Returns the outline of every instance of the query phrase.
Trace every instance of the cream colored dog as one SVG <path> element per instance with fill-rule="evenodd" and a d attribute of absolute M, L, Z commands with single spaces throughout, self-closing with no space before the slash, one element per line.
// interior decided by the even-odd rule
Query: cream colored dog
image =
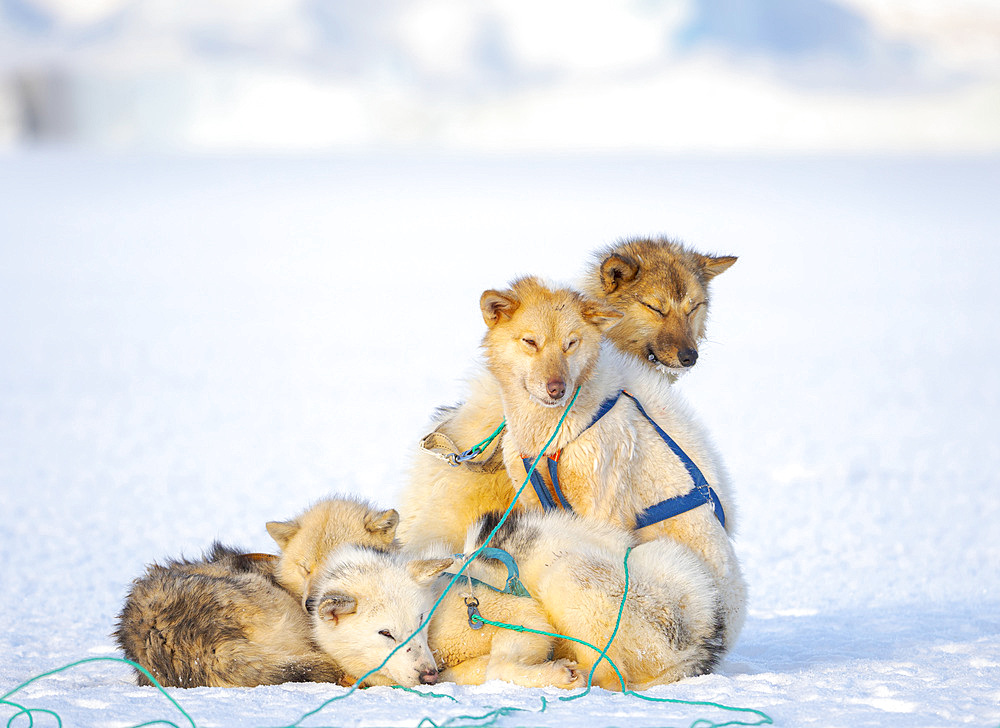
<path fill-rule="evenodd" d="M 602 650 L 614 634 L 607 652 L 622 676 L 626 688 L 639 690 L 712 671 L 724 651 L 720 595 L 712 576 L 702 560 L 688 548 L 670 539 L 656 539 L 640 545 L 634 532 L 564 512 L 513 511 L 488 545 L 507 551 L 518 563 L 521 581 L 540 602 L 557 632 L 586 642 Z M 569 640 L 562 642 L 558 653 L 575 659 L 583 673 L 588 673 L 600 655 L 591 647 Z M 498 524 L 500 514 L 490 514 L 471 528 L 466 549 L 470 553 L 481 545 Z M 612 690 L 622 689 L 618 676 L 608 662 L 602 660 L 594 672 L 594 684 Z M 502 578 L 503 568 L 497 561 L 480 558 L 470 568 L 481 568 L 490 579 Z M 628 562 L 628 592 L 625 596 L 625 554 L 631 546 Z M 620 608 L 621 620 L 615 633 Z"/>
<path fill-rule="evenodd" d="M 710 282 L 736 262 L 735 256 L 706 256 L 665 237 L 624 239 L 596 253 L 580 282 L 581 289 L 594 299 L 625 314 L 621 323 L 607 330 L 607 338 L 622 351 L 635 357 L 645 367 L 658 372 L 663 383 L 670 383 L 697 363 L 699 346 L 705 335 L 710 299 Z M 503 469 L 496 442 L 482 455 L 457 468 L 428 454 L 428 450 L 443 453 L 460 452 L 484 440 L 503 421 L 503 406 L 499 385 L 490 372 L 481 370 L 469 380 L 464 403 L 439 410 L 432 424 L 433 433 L 424 439 L 427 446 L 415 455 L 401 504 L 404 517 L 399 528 L 400 541 L 417 548 L 442 540 L 458 551 L 469 525 L 488 511 L 506 508 L 523 477 L 515 477 L 513 484 Z"/>
<path fill-rule="evenodd" d="M 429 684 L 442 680 L 467 684 L 478 684 L 496 678 L 529 687 L 555 686 L 569 689 L 583 685 L 583 678 L 573 661 L 550 659 L 555 640 L 544 635 L 514 631 L 487 625 L 475 630 L 470 625 L 466 596 L 474 598 L 483 617 L 546 632 L 554 631 L 535 599 L 499 593 L 481 585 L 469 587 L 464 579 L 448 592 L 427 624 L 431 607 L 451 579 L 439 574 L 456 563 L 452 558 L 417 558 L 401 553 L 346 546 L 332 553 L 313 583 L 307 606 L 312 616 L 315 642 L 356 680 L 379 666 L 402 641 L 417 633 L 376 672 L 365 679 L 364 685 L 402 685 Z"/>
<path fill-rule="evenodd" d="M 550 289 L 534 278 L 518 279 L 507 291 L 485 291 L 480 305 L 489 330 L 484 339 L 487 365 L 499 384 L 507 426 L 502 445 L 504 463 L 511 480 L 524 480 L 527 459 L 543 454 L 534 487 L 525 491 L 518 504 L 523 508 L 566 507 L 583 516 L 635 531 L 640 541 L 666 539 L 686 546 L 701 559 L 716 581 L 721 600 L 724 644 L 731 647 L 743 625 L 746 589 L 730 538 L 736 515 L 727 475 L 709 439 L 665 380 L 654 371 L 601 340 L 601 332 L 619 316 L 614 312 L 570 289 Z M 541 452 L 578 388 L 579 392 L 555 441 Z M 671 512 L 684 499 L 694 499 L 692 507 L 659 521 L 663 511 Z M 706 482 L 700 487 L 692 472 L 702 474 Z M 670 437 L 682 455 L 673 449 L 663 435 Z"/>
<path fill-rule="evenodd" d="M 393 509 L 381 510 L 362 500 L 346 497 L 322 499 L 289 521 L 271 521 L 266 524 L 266 529 L 278 546 L 281 552 L 274 569 L 277 582 L 301 602 L 308 593 L 310 583 L 315 573 L 330 553 L 343 544 L 353 544 L 388 549 L 398 548 L 395 535 L 400 515 Z"/>

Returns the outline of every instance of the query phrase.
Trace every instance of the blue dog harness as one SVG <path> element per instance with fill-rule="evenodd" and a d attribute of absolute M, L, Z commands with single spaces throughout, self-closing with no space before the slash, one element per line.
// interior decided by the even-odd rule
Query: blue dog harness
<path fill-rule="evenodd" d="M 519 579 L 519 571 L 515 560 L 507 551 L 494 547 L 482 547 L 480 551 L 480 556 L 500 561 L 506 566 L 508 573 L 504 588 L 501 589 L 466 574 L 464 577 L 474 583 L 496 592 L 522 597 L 530 597 L 530 594 Z M 453 554 L 453 558 L 465 558 L 465 554 Z M 450 577 L 455 575 L 447 572 L 442 572 Z"/>
<path fill-rule="evenodd" d="M 633 395 L 625 390 L 619 392 L 603 401 L 585 430 L 590 428 L 612 409 L 622 395 L 632 400 L 639 411 L 653 427 L 657 433 L 684 465 L 694 483 L 692 489 L 686 494 L 666 499 L 647 508 L 637 515 L 635 528 L 637 529 L 667 520 L 706 504 L 711 505 L 714 513 L 725 528 L 725 514 L 719 498 L 698 467 L 676 442 L 652 419 Z M 558 503 L 553 498 L 540 472 L 531 470 L 534 457 L 522 457 L 526 472 L 531 472 L 531 483 L 544 510 L 553 510 L 560 507 L 572 513 L 573 509 L 561 490 L 558 477 L 558 464 L 561 450 L 553 456 L 547 456 L 547 468 Z"/>

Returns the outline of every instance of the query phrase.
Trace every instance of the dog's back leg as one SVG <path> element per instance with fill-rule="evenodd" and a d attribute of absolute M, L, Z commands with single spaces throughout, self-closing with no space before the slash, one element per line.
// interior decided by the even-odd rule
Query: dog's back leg
<path fill-rule="evenodd" d="M 546 638 L 526 633 L 510 632 L 496 637 L 486 670 L 486 678 L 503 680 L 526 687 L 542 687 L 553 686 L 568 689 L 580 687 L 585 683 L 585 677 L 578 669 L 576 663 L 567 659 L 550 659 L 547 653 L 540 661 L 537 656 L 537 647 L 531 643 L 541 641 L 549 642 Z"/>
<path fill-rule="evenodd" d="M 482 597 L 482 606 L 487 614 L 501 615 L 501 620 L 526 627 L 537 632 L 523 632 L 499 629 L 493 637 L 485 679 L 499 679 L 528 687 L 554 686 L 569 689 L 581 686 L 584 682 L 574 661 L 567 659 L 552 660 L 555 638 L 538 632 L 553 633 L 554 629 L 545 616 L 540 605 L 533 599 L 500 594 L 490 594 Z"/>

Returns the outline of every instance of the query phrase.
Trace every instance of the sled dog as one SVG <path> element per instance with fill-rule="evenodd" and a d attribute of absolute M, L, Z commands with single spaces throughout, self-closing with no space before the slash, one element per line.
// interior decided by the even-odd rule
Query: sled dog
<path fill-rule="evenodd" d="M 474 630 L 470 624 L 470 610 L 466 598 L 473 598 L 483 617 L 552 633 L 552 628 L 535 599 L 497 592 L 480 584 L 469 586 L 463 577 L 454 585 L 426 624 L 430 610 L 452 577 L 443 570 L 459 566 L 453 558 L 419 558 L 402 553 L 346 545 L 334 552 L 313 581 L 307 607 L 313 618 L 315 642 L 345 669 L 353 682 L 380 665 L 395 647 L 416 632 L 406 646 L 394 654 L 384 666 L 364 680 L 365 685 L 400 685 L 431 684 L 441 680 L 466 684 L 480 684 L 487 680 L 499 679 L 530 687 L 556 686 L 566 688 L 580 687 L 584 681 L 574 662 L 565 659 L 551 660 L 554 639 L 543 635 L 513 631 L 487 625 Z"/>
<path fill-rule="evenodd" d="M 535 278 L 522 278 L 505 291 L 489 290 L 482 295 L 481 308 L 488 330 L 484 340 L 486 364 L 500 386 L 507 427 L 501 448 L 509 478 L 523 482 L 530 462 L 542 455 L 532 480 L 517 503 L 524 508 L 562 508 L 636 532 L 639 540 L 670 539 L 691 548 L 715 577 L 722 598 L 725 644 L 731 646 L 743 622 L 745 587 L 730 538 L 735 518 L 728 476 L 706 434 L 662 376 L 601 338 L 601 334 L 621 314 L 570 289 L 551 289 Z M 574 401 L 555 440 L 544 449 L 570 401 Z"/>
<path fill-rule="evenodd" d="M 581 288 L 597 301 L 603 301 L 624 314 L 623 320 L 604 333 L 617 347 L 672 382 L 697 362 L 699 344 L 704 338 L 709 305 L 709 282 L 736 262 L 736 256 L 705 256 L 666 238 L 627 238 L 597 252 L 581 281 Z M 399 539 L 410 547 L 421 547 L 440 540 L 459 550 L 469 524 L 488 511 L 507 508 L 522 477 L 510 479 L 501 464 L 498 438 L 483 455 L 457 467 L 429 455 L 425 449 L 416 451 L 402 499 L 403 520 L 399 528 Z M 504 419 L 500 385 L 489 371 L 482 370 L 470 378 L 465 401 L 457 406 L 439 409 L 432 421 L 432 432 L 423 443 L 458 453 L 486 439 Z"/>
<path fill-rule="evenodd" d="M 307 585 L 317 560 L 344 542 L 385 547 L 392 545 L 398 516 L 394 510 L 381 511 L 359 500 L 333 498 L 321 501 L 292 521 L 268 523 L 268 531 L 287 550 L 279 557 L 263 554 L 250 554 L 216 543 L 203 559 L 167 561 L 165 565 L 153 564 L 131 585 L 113 635 L 127 658 L 149 670 L 161 685 L 175 687 L 241 687 L 297 681 L 341 682 L 344 670 L 313 644 L 311 624 L 302 605 L 302 589 Z M 144 674 L 138 673 L 139 684 L 150 684 Z"/>
<path fill-rule="evenodd" d="M 403 515 L 398 532 L 400 540 L 406 548 L 419 549 L 438 543 L 444 543 L 454 551 L 460 550 L 468 527 L 486 512 L 505 509 L 514 497 L 515 486 L 504 467 L 499 446 L 501 436 L 486 448 L 485 455 L 472 461 L 456 466 L 434 456 L 423 446 L 414 453 L 407 483 L 402 494 L 401 507 Z M 455 407 L 439 409 L 435 416 L 433 431 L 423 442 L 441 442 L 445 450 L 460 450 L 468 448 L 486 439 L 503 422 L 503 410 L 498 381 L 486 371 L 468 381 L 467 401 Z"/>
<path fill-rule="evenodd" d="M 687 547 L 671 539 L 659 539 L 640 544 L 634 532 L 564 512 L 513 511 L 488 545 L 507 551 L 516 560 L 524 586 L 538 599 L 558 633 L 583 640 L 602 650 L 613 636 L 607 654 L 620 671 L 627 689 L 639 690 L 712 671 L 724 650 L 719 591 L 704 562 Z M 590 647 L 569 640 L 561 642 L 559 653 L 574 658 L 583 674 L 588 674 L 600 655 Z M 470 528 L 466 551 L 472 553 L 496 527 L 501 515 L 494 512 Z M 622 687 L 611 665 L 602 660 L 594 672 L 594 684 L 616 691 Z M 481 557 L 473 564 L 495 577 L 498 562 Z M 622 608 L 625 591 L 625 558 L 628 548 L 628 591 Z M 615 632 L 620 607 L 621 620 Z"/>
<path fill-rule="evenodd" d="M 590 268 L 582 281 L 580 290 L 596 300 L 601 300 L 624 314 L 622 321 L 606 332 L 607 338 L 622 351 L 635 357 L 674 381 L 698 361 L 698 344 L 704 339 L 709 306 L 709 282 L 737 261 L 735 256 L 707 256 L 689 249 L 677 242 L 662 237 L 625 239 L 597 252 Z"/>
<path fill-rule="evenodd" d="M 267 531 L 278 545 L 280 553 L 275 570 L 275 576 L 279 584 L 301 601 L 309 593 L 309 584 L 315 571 L 332 551 L 342 544 L 350 543 L 390 549 L 399 547 L 395 537 L 399 516 L 394 509 L 380 510 L 363 501 L 346 498 L 332 498 L 317 502 L 294 519 L 287 521 L 271 521 L 266 524 Z"/>
<path fill-rule="evenodd" d="M 144 575 L 132 584 L 113 635 L 127 658 L 147 669 L 165 687 L 240 687 L 308 681 L 340 683 L 345 675 L 339 665 L 312 643 L 310 622 L 298 601 L 273 580 L 273 561 L 216 543 L 202 560 L 170 560 L 165 565 L 151 564 Z M 144 673 L 137 671 L 138 684 L 152 685 Z"/>

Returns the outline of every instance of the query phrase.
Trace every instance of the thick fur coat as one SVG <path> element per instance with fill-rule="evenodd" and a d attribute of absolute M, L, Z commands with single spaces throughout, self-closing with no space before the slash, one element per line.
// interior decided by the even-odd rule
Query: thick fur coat
<path fill-rule="evenodd" d="M 530 687 L 556 686 L 570 689 L 582 685 L 582 677 L 571 660 L 552 660 L 554 640 L 543 635 L 508 630 L 488 625 L 474 630 L 470 625 L 466 597 L 474 598 L 483 617 L 548 632 L 553 631 L 536 600 L 499 593 L 486 587 L 459 581 L 446 595 L 433 616 L 429 611 L 452 578 L 441 571 L 457 566 L 453 558 L 417 558 L 403 553 L 346 546 L 332 553 L 315 580 L 307 604 L 313 620 L 316 642 L 356 680 L 378 667 L 411 633 L 416 635 L 389 658 L 387 663 L 365 679 L 363 685 L 414 685 L 442 680 L 464 684 L 479 684 L 495 678 Z"/>
<path fill-rule="evenodd" d="M 640 544 L 633 532 L 563 512 L 514 512 L 501 526 L 489 545 L 506 550 L 518 563 L 522 582 L 541 604 L 558 633 L 583 640 L 602 650 L 614 634 L 607 653 L 620 672 L 627 688 L 639 690 L 712 671 L 724 649 L 720 597 L 714 579 L 701 559 L 685 546 L 666 538 Z M 583 673 L 588 673 L 599 656 L 592 648 L 574 641 L 563 641 L 558 652 L 575 660 Z M 482 544 L 498 523 L 500 514 L 490 514 L 471 528 L 466 548 L 470 551 Z M 606 661 L 601 661 L 594 673 L 594 683 L 609 690 L 622 689 L 618 676 Z M 495 561 L 481 558 L 476 562 L 493 578 L 501 578 L 504 568 Z M 625 555 L 631 546 L 628 562 L 628 592 L 625 601 Z M 622 617 L 616 634 L 615 629 L 620 607 Z"/>
<path fill-rule="evenodd" d="M 164 687 L 247 687 L 296 681 L 342 682 L 344 673 L 340 666 L 312 642 L 310 622 L 296 599 L 273 580 L 273 561 L 245 554 L 217 543 L 203 559 L 169 561 L 164 565 L 153 564 L 130 588 L 114 636 L 126 658 L 144 667 Z M 139 684 L 152 684 L 142 672 L 136 671 Z"/>
<path fill-rule="evenodd" d="M 725 529 L 709 504 L 636 531 L 639 540 L 669 539 L 691 549 L 715 577 L 722 601 L 725 645 L 731 646 L 743 625 L 746 589 L 730 537 L 737 519 L 728 476 L 714 447 L 674 390 L 654 371 L 601 340 L 601 332 L 614 320 L 614 312 L 568 289 L 550 289 L 535 278 L 517 280 L 508 290 L 483 293 L 483 314 L 489 328 L 484 343 L 488 367 L 499 383 L 508 427 L 502 444 L 505 466 L 512 480 L 524 481 L 524 457 L 540 454 L 578 387 L 580 391 L 558 435 L 544 454 L 558 457 L 558 476 L 563 493 L 576 513 L 626 529 L 634 529 L 638 513 L 663 500 L 690 492 L 693 485 L 690 474 L 630 399 L 624 396 L 591 427 L 591 423 L 602 402 L 624 389 L 632 393 L 658 425 L 672 437 L 701 470 L 720 498 L 727 519 Z M 518 501 L 521 507 L 543 507 L 530 487 Z M 545 472 L 546 486 L 553 487 Z"/>
<path fill-rule="evenodd" d="M 620 322 L 604 333 L 619 350 L 632 357 L 668 384 L 695 365 L 706 330 L 710 298 L 709 282 L 736 262 L 735 256 L 705 256 L 666 238 L 631 238 L 616 243 L 596 253 L 579 285 L 593 301 L 605 303 L 624 314 Z M 497 453 L 491 446 L 475 467 L 455 467 L 420 450 L 415 453 L 401 505 L 404 518 L 399 527 L 399 540 L 417 549 L 439 541 L 459 550 L 469 525 L 487 512 L 506 508 L 523 476 L 508 477 Z M 439 410 L 432 424 L 435 433 L 464 451 L 485 439 L 505 418 L 499 383 L 488 369 L 482 369 L 469 379 L 465 401 L 456 406 Z"/>
<path fill-rule="evenodd" d="M 297 681 L 343 682 L 344 672 L 338 664 L 313 644 L 311 623 L 302 605 L 303 595 L 321 558 L 344 543 L 392 548 L 398 516 L 394 510 L 382 511 L 363 501 L 349 498 L 324 499 L 291 521 L 267 523 L 268 530 L 283 549 L 281 556 L 249 554 L 216 543 L 203 559 L 167 561 L 165 565 L 154 564 L 130 586 L 114 636 L 127 658 L 149 670 L 161 685 L 175 687 L 241 687 Z M 150 682 L 140 671 L 137 678 L 142 685 Z"/>

